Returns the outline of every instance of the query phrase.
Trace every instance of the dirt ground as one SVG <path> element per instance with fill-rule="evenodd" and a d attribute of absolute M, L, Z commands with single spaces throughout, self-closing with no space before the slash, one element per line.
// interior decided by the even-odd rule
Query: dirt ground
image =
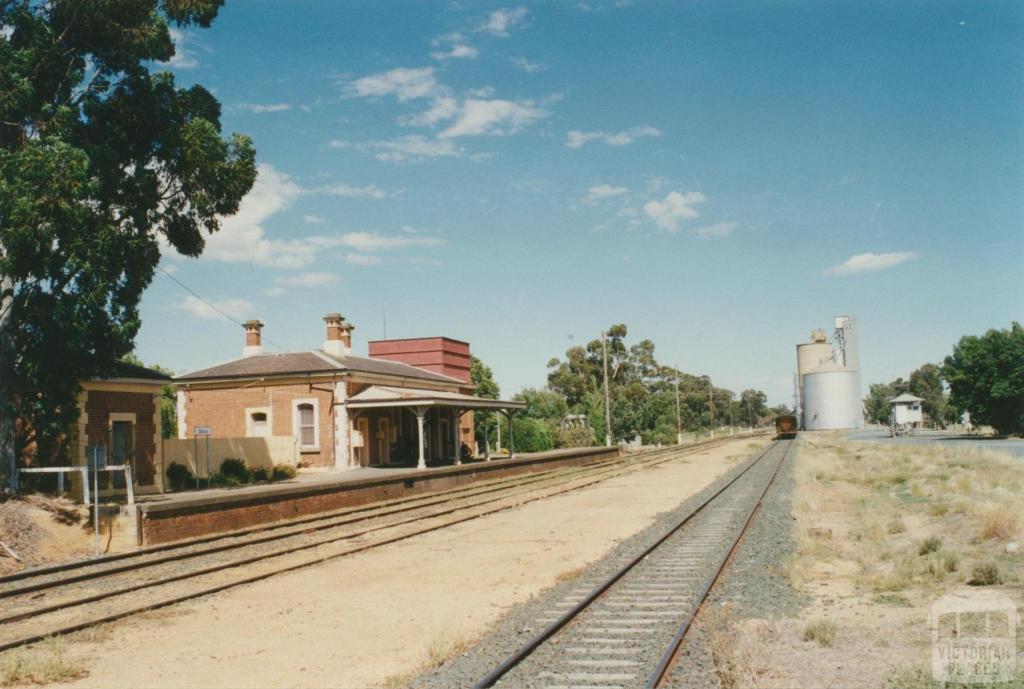
<path fill-rule="evenodd" d="M 26 567 L 81 558 L 91 553 L 93 548 L 92 533 L 88 528 L 88 515 L 86 510 L 68 500 L 41 496 L 29 496 L 0 503 L 0 541 L 16 553 L 22 562 L 16 560 L 0 547 L 0 577 Z"/>
<path fill-rule="evenodd" d="M 727 676 L 723 685 L 735 689 L 789 689 L 796 686 L 841 689 L 924 689 L 938 686 L 931 678 L 931 607 L 940 597 L 952 593 L 970 596 L 1003 594 L 1024 611 L 1024 560 L 1019 551 L 1024 521 L 1024 466 L 1012 457 L 978 451 L 917 446 L 884 446 L 846 441 L 840 434 L 803 434 L 796 459 L 794 500 L 796 557 L 787 563 L 793 583 L 809 601 L 797 619 L 729 621 L 718 625 L 715 647 L 719 667 Z M 983 566 L 995 567 L 999 581 L 979 586 L 978 573 Z M 1018 631 L 1018 653 L 1024 659 L 1024 635 Z"/>
<path fill-rule="evenodd" d="M 354 687 L 395 686 L 481 636 L 501 614 L 605 555 L 616 543 L 651 524 L 656 514 L 671 509 L 769 441 L 747 439 L 689 456 L 687 460 L 633 473 L 587 488 L 399 543 L 106 626 L 101 630 L 70 637 L 63 646 L 63 662 L 77 662 L 89 675 L 64 686 L 82 689 L 89 687 Z"/>

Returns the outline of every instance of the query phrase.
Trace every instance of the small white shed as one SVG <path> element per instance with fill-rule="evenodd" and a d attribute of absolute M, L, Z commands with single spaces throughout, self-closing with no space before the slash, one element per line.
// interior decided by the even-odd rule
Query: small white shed
<path fill-rule="evenodd" d="M 920 427 L 923 421 L 923 413 L 921 404 L 924 400 L 908 393 L 904 393 L 890 400 L 890 427 L 906 430 Z"/>

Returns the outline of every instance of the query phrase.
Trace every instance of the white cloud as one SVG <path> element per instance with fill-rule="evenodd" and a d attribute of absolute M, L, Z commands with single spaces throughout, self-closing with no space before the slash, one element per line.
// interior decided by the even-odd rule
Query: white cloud
<path fill-rule="evenodd" d="M 692 206 L 705 202 L 705 196 L 699 192 L 690 192 L 682 193 L 674 191 L 668 194 L 663 201 L 650 201 L 643 206 L 644 211 L 660 228 L 670 232 L 677 232 L 681 221 L 698 217 L 700 213 Z"/>
<path fill-rule="evenodd" d="M 337 139 L 329 141 L 327 145 L 332 148 L 341 149 L 354 148 L 361 151 L 375 152 L 375 158 L 381 161 L 395 163 L 418 162 L 431 158 L 444 157 L 462 157 L 465 153 L 450 140 L 437 140 L 429 139 L 421 135 L 409 135 L 397 139 L 362 142 L 353 142 Z"/>
<path fill-rule="evenodd" d="M 483 31 L 495 36 L 506 37 L 510 29 L 521 23 L 525 18 L 527 14 L 527 7 L 519 7 L 512 9 L 501 9 L 493 11 L 490 15 L 486 23 L 481 26 L 478 30 Z"/>
<path fill-rule="evenodd" d="M 290 110 L 292 106 L 286 103 L 260 104 L 242 103 L 236 106 L 237 109 L 250 112 L 256 114 L 270 113 L 286 111 Z"/>
<path fill-rule="evenodd" d="M 393 236 L 362 231 L 347 233 L 331 240 L 338 245 L 364 252 L 371 252 L 379 250 L 387 250 L 415 246 L 434 246 L 443 244 L 444 240 L 436 237 Z"/>
<path fill-rule="evenodd" d="M 591 141 L 600 141 L 611 146 L 623 146 L 633 143 L 636 139 L 644 137 L 659 137 L 663 132 L 651 126 L 640 126 L 617 132 L 594 131 L 588 132 L 573 130 L 568 133 L 565 145 L 571 148 L 579 148 Z"/>
<path fill-rule="evenodd" d="M 337 283 L 338 279 L 337 274 L 326 272 L 309 272 L 296 275 L 275 278 L 275 284 L 284 287 L 318 287 L 331 285 Z"/>
<path fill-rule="evenodd" d="M 449 96 L 442 96 L 434 99 L 429 109 L 421 113 L 413 115 L 404 115 L 398 118 L 398 123 L 403 126 L 432 126 L 455 117 L 459 111 L 459 103 L 456 98 Z"/>
<path fill-rule="evenodd" d="M 720 222 L 710 225 L 701 227 L 694 230 L 694 233 L 701 238 L 717 238 L 729 236 L 739 224 L 735 222 Z"/>
<path fill-rule="evenodd" d="M 311 214 L 306 214 L 303 216 L 304 222 L 311 224 L 322 224 L 326 222 L 325 219 L 319 216 Z"/>
<path fill-rule="evenodd" d="M 617 187 L 606 184 L 601 184 L 590 188 L 584 200 L 591 202 L 628 193 L 629 189 L 625 187 Z"/>
<path fill-rule="evenodd" d="M 511 59 L 512 64 L 519 69 L 528 73 L 532 73 L 544 70 L 548 67 L 544 64 L 532 62 L 524 57 L 515 57 Z"/>
<path fill-rule="evenodd" d="M 439 134 L 440 138 L 452 138 L 461 136 L 496 135 L 506 135 L 520 131 L 527 126 L 549 115 L 547 111 L 534 105 L 532 101 L 515 102 L 506 100 L 490 100 L 468 99 L 463 102 L 461 110 L 455 122 Z"/>
<path fill-rule="evenodd" d="M 457 44 L 452 46 L 448 52 L 434 52 L 430 53 L 431 57 L 440 61 L 451 59 L 471 59 L 476 58 L 479 54 L 479 50 L 472 46 L 465 44 Z"/>
<path fill-rule="evenodd" d="M 199 63 L 195 57 L 194 52 L 184 47 L 192 39 L 179 29 L 172 27 L 168 27 L 169 34 L 175 47 L 175 53 L 167 62 L 159 63 L 173 68 L 182 69 L 191 69 L 197 67 Z"/>
<path fill-rule="evenodd" d="M 356 80 L 349 85 L 348 90 L 350 95 L 369 98 L 393 95 L 400 101 L 405 101 L 434 95 L 439 92 L 440 86 L 435 79 L 433 66 L 420 69 L 398 68 L 385 72 L 366 76 Z"/>
<path fill-rule="evenodd" d="M 287 268 L 299 268 L 313 261 L 316 249 L 303 240 L 276 240 L 267 238 L 262 224 L 267 218 L 288 208 L 303 192 L 302 188 L 287 175 L 278 171 L 271 165 L 264 163 L 258 166 L 256 180 L 250 192 L 244 197 L 236 214 L 222 220 L 220 230 L 208 237 L 203 258 L 226 262 L 250 262 L 259 265 Z"/>
<path fill-rule="evenodd" d="M 381 259 L 377 256 L 355 253 L 347 253 L 344 258 L 345 261 L 353 265 L 366 266 L 372 266 L 381 264 Z"/>
<path fill-rule="evenodd" d="M 201 319 L 212 320 L 223 318 L 222 312 L 233 319 L 240 320 L 249 316 L 253 307 L 251 303 L 242 299 L 234 299 L 214 300 L 209 303 L 189 294 L 185 299 L 172 307 L 178 310 L 183 311 Z"/>
<path fill-rule="evenodd" d="M 323 187 L 317 190 L 321 193 L 335 196 L 339 196 L 351 198 L 363 198 L 382 199 L 387 197 L 388 193 L 380 189 L 374 185 L 369 185 L 360 187 L 356 187 L 343 183 Z"/>
<path fill-rule="evenodd" d="M 845 275 L 876 271 L 889 268 L 917 258 L 921 255 L 916 252 L 891 252 L 887 253 L 865 253 L 852 256 L 842 263 L 824 270 L 825 275 Z"/>
<path fill-rule="evenodd" d="M 263 294 L 270 297 L 277 297 L 282 296 L 287 293 L 286 289 L 282 287 L 272 287 L 263 290 Z"/>

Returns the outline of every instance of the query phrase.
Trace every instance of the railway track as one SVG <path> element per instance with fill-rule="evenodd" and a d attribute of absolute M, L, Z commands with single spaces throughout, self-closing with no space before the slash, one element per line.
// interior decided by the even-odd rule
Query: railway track
<path fill-rule="evenodd" d="M 718 580 L 783 464 L 793 441 L 779 440 L 748 462 L 740 471 L 635 558 L 625 562 L 595 589 L 576 590 L 537 621 L 544 628 L 476 683 L 475 689 L 494 687 L 626 689 L 638 688 L 651 689 L 669 685 L 675 658 L 709 592 Z"/>
<path fill-rule="evenodd" d="M 527 475 L 477 483 L 467 487 L 335 511 L 233 533 L 20 572 L 0 579 L 0 651 L 214 593 L 225 589 L 396 542 L 553 496 L 577 490 L 624 474 L 676 460 L 743 436 L 733 436 L 595 462 L 581 467 L 556 469 Z"/>

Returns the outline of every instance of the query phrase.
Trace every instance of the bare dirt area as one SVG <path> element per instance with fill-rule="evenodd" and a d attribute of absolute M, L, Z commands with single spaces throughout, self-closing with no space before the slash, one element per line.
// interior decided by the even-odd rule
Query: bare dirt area
<path fill-rule="evenodd" d="M 796 456 L 793 504 L 795 555 L 786 563 L 791 581 L 807 602 L 795 619 L 731 619 L 719 609 L 708 625 L 721 685 L 730 689 L 850 688 L 922 689 L 942 686 L 932 678 L 932 630 L 929 614 L 937 600 L 950 593 L 974 600 L 1000 593 L 1024 611 L 1024 562 L 1020 541 L 1024 533 L 1024 468 L 1016 458 L 970 449 L 858 443 L 830 434 L 802 434 Z M 1023 667 L 1008 683 L 987 686 L 1024 687 Z M 1017 632 L 1017 655 L 1024 658 L 1024 634 Z"/>
<path fill-rule="evenodd" d="M 6 545 L 9 551 L 0 545 L 0 576 L 28 567 L 70 560 L 84 557 L 92 552 L 91 532 L 87 528 L 87 510 L 66 499 L 33 495 L 0 502 L 0 543 Z"/>
<path fill-rule="evenodd" d="M 69 637 L 60 650 L 60 660 L 89 675 L 60 686 L 84 687 L 354 687 L 399 686 L 479 638 L 504 612 L 596 562 L 622 540 L 652 524 L 657 514 L 673 508 L 770 441 L 766 438 L 746 439 L 688 456 L 683 460 L 624 475 L 585 489 L 530 504 L 374 550 L 277 577 Z M 48 651 L 44 646 L 20 651 L 24 663 Z"/>

